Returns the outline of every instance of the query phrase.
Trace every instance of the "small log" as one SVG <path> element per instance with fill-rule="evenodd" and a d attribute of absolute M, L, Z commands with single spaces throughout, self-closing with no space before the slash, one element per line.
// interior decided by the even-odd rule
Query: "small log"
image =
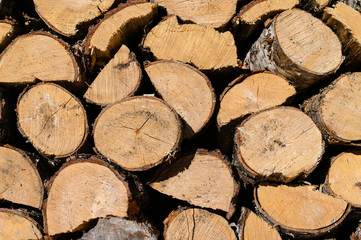
<path fill-rule="evenodd" d="M 15 27 L 13 22 L 8 20 L 0 20 L 0 50 L 2 50 L 10 43 L 13 38 L 15 34 Z"/>
<path fill-rule="evenodd" d="M 174 154 L 180 144 L 181 132 L 180 120 L 174 111 L 164 102 L 158 98 L 152 97 L 136 96 L 110 105 L 101 112 L 95 122 L 94 127 L 94 143 L 97 151 L 103 156 L 109 159 L 123 168 L 130 171 L 141 170 L 146 170 L 167 160 Z"/>
<path fill-rule="evenodd" d="M 0 230 L 0 239 L 13 240 L 17 240 L 24 239 L 30 240 L 43 239 L 43 235 L 37 223 L 31 218 L 23 213 L 19 211 L 6 209 L 0 209 L 0 221 L 1 225 Z"/>
<path fill-rule="evenodd" d="M 51 179 L 48 186 L 48 197 L 45 201 L 43 211 L 45 231 L 49 236 L 70 232 L 87 229 L 89 221 L 102 217 L 112 216 L 123 217 L 127 217 L 135 206 L 127 182 L 125 182 L 124 177 L 117 172 L 108 164 L 96 157 L 91 157 L 87 159 L 75 158 L 68 161 Z"/>
<path fill-rule="evenodd" d="M 80 82 L 79 68 L 72 53 L 69 48 L 68 44 L 50 34 L 45 32 L 37 31 L 17 37 L 2 53 L 0 56 L 0 82 L 16 84 L 32 83 L 39 80 L 44 81 L 51 81 L 76 83 Z"/>
<path fill-rule="evenodd" d="M 182 20 L 187 21 L 191 21 L 197 24 L 209 27 L 221 29 L 225 28 L 227 24 L 234 15 L 236 11 L 237 0 L 221 0 L 205 1 L 201 0 L 189 1 L 167 0 L 156 0 L 159 6 L 166 7 L 168 15 L 175 15 L 179 16 Z"/>
<path fill-rule="evenodd" d="M 361 140 L 361 131 L 359 123 L 359 119 L 361 116 L 361 73 L 349 73 L 339 77 L 330 85 L 322 90 L 319 94 L 314 96 L 303 104 L 305 111 L 311 117 L 321 130 L 325 139 L 332 144 L 340 144 L 359 145 L 359 141 Z"/>
<path fill-rule="evenodd" d="M 307 185 L 294 187 L 285 185 L 273 186 L 265 186 L 261 185 L 255 189 L 254 194 L 256 207 L 263 217 L 274 226 L 279 226 L 282 232 L 294 237 L 309 237 L 307 236 L 318 237 L 328 233 L 335 229 L 343 221 L 350 211 L 350 205 L 343 200 L 324 194 L 315 188 L 318 186 L 311 186 Z"/>
<path fill-rule="evenodd" d="M 234 179 L 230 165 L 219 152 L 209 152 L 200 148 L 194 155 L 188 155 L 177 160 L 170 166 L 160 170 L 154 174 L 154 178 L 149 185 L 154 189 L 162 193 L 181 200 L 186 201 L 193 205 L 205 208 L 210 208 L 216 210 L 220 210 L 227 213 L 227 218 L 231 217 L 234 211 L 235 199 L 238 193 L 238 186 Z"/>
<path fill-rule="evenodd" d="M 245 65 L 249 65 L 251 70 L 268 70 L 282 75 L 289 79 L 296 88 L 304 89 L 324 78 L 330 74 L 336 72 L 343 60 L 342 55 L 341 44 L 336 34 L 322 22 L 307 12 L 297 9 L 291 9 L 283 12 L 275 17 L 270 27 L 262 32 L 261 36 L 252 46 L 245 59 Z"/>
<path fill-rule="evenodd" d="M 303 8 L 310 12 L 318 13 L 322 13 L 326 7 L 330 4 L 331 0 L 305 0 L 304 3 Z"/>
<path fill-rule="evenodd" d="M 337 0 L 338 2 L 342 2 L 353 8 L 358 11 L 361 12 L 361 1 L 359 0 Z"/>
<path fill-rule="evenodd" d="M 85 54 L 91 57 L 90 69 L 95 65 L 93 64 L 102 65 L 109 61 L 116 52 L 121 46 L 123 44 L 130 40 L 136 34 L 141 33 L 146 25 L 150 23 L 157 13 L 157 6 L 156 4 L 143 1 L 134 1 L 128 3 L 122 4 L 117 8 L 107 13 L 103 20 L 98 23 L 95 27 L 90 29 L 89 33 L 85 41 Z"/>
<path fill-rule="evenodd" d="M 284 182 L 289 182 L 298 177 L 303 178 L 309 175 L 318 164 L 322 156 L 324 150 L 324 146 L 321 133 L 314 122 L 308 116 L 298 109 L 289 107 L 275 107 L 252 115 L 242 122 L 242 124 L 236 128 L 235 139 L 235 148 L 233 162 L 241 176 L 247 181 L 252 183 L 266 180 Z"/>
<path fill-rule="evenodd" d="M 239 13 L 232 19 L 234 34 L 238 42 L 242 42 L 251 36 L 254 31 L 260 27 L 268 19 L 272 18 L 282 11 L 293 8 L 299 4 L 301 0 L 255 0 L 242 7 Z"/>
<path fill-rule="evenodd" d="M 171 212 L 170 214 L 164 222 L 165 227 L 164 232 L 164 240 L 190 240 L 194 239 L 201 240 L 216 240 L 220 239 L 225 240 L 235 240 L 237 239 L 235 234 L 225 219 L 218 215 L 201 209 L 193 208 L 186 209 L 182 209 L 175 211 Z"/>
<path fill-rule="evenodd" d="M 104 0 L 100 1 L 86 0 L 77 1 L 61 0 L 54 1 L 42 0 L 34 0 L 35 9 L 38 14 L 43 21 L 51 28 L 58 33 L 68 37 L 72 36 L 77 34 L 79 30 L 79 26 L 101 15 L 109 9 L 113 4 L 116 0 Z"/>
<path fill-rule="evenodd" d="M 30 143 L 42 154 L 46 156 L 52 156 L 59 158 L 68 156 L 79 150 L 86 138 L 88 131 L 87 117 L 84 108 L 78 99 L 65 89 L 53 83 L 39 83 L 22 93 L 18 100 L 17 109 L 17 113 L 18 127 L 23 136 L 27 138 Z"/>
<path fill-rule="evenodd" d="M 44 192 L 44 187 L 38 171 L 36 167 L 29 157 L 22 151 L 10 146 L 2 146 L 0 149 L 0 179 L 3 179 L 0 183 L 0 199 L 1 199 L 15 203 L 30 206 L 41 210 Z"/>
<path fill-rule="evenodd" d="M 332 162 L 327 174 L 325 187 L 327 188 L 327 192 L 348 202 L 355 207 L 361 208 L 361 194 L 360 190 L 361 184 L 361 174 L 360 170 L 361 162 L 361 157 L 360 153 L 344 152 L 333 158 Z"/>
<path fill-rule="evenodd" d="M 180 62 L 163 60 L 147 64 L 145 70 L 157 91 L 166 102 L 178 113 L 185 123 L 185 137 L 189 138 L 202 130 L 209 121 L 214 111 L 216 99 L 213 89 L 206 75 L 189 65 Z"/>
<path fill-rule="evenodd" d="M 361 29 L 359 25 L 361 21 L 361 13 L 341 2 L 339 2 L 332 8 L 326 8 L 323 14 L 322 20 L 331 28 L 335 31 L 339 38 L 342 44 L 343 49 L 343 53 L 346 55 L 345 64 L 350 67 L 357 68 L 361 63 Z"/>
<path fill-rule="evenodd" d="M 109 63 L 105 66 L 92 83 L 84 95 L 84 98 L 89 102 L 94 103 L 98 105 L 105 105 L 119 101 L 134 94 L 140 85 L 142 74 L 140 66 L 136 59 L 135 55 L 131 53 L 128 47 L 124 45 L 122 46 Z"/>
<path fill-rule="evenodd" d="M 98 239 L 115 240 L 125 239 L 134 240 L 157 240 L 158 236 L 157 231 L 148 223 L 138 222 L 130 220 L 123 218 L 113 217 L 108 218 L 102 218 L 98 221 L 96 226 L 81 237 L 80 240 L 100 240 Z"/>
<path fill-rule="evenodd" d="M 143 48 L 153 53 L 154 57 L 157 59 L 178 60 L 187 63 L 193 63 L 198 69 L 205 70 L 216 70 L 224 68 L 230 68 L 237 67 L 237 51 L 232 34 L 229 32 L 220 33 L 212 28 L 207 27 L 195 24 L 179 24 L 176 16 L 170 16 L 162 21 L 149 32 L 143 42 Z"/>
<path fill-rule="evenodd" d="M 296 93 L 295 88 L 283 77 L 270 72 L 261 72 L 249 76 L 247 75 L 243 75 L 231 82 L 227 88 L 225 89 L 220 98 L 220 105 L 217 117 L 217 126 L 219 134 L 219 139 L 221 150 L 226 153 L 232 146 L 235 127 L 247 116 L 255 112 L 287 103 L 291 100 Z"/>
<path fill-rule="evenodd" d="M 282 239 L 278 231 L 262 218 L 253 212 L 248 209 L 243 207 L 242 209 L 242 213 L 240 218 L 240 222 L 238 224 L 239 230 L 240 228 L 238 235 L 239 240 L 250 240 L 261 239 L 276 240 L 280 240 Z"/>

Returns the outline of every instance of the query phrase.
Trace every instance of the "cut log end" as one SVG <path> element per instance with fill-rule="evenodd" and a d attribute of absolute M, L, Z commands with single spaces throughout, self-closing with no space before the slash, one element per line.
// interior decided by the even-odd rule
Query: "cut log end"
<path fill-rule="evenodd" d="M 14 23 L 6 20 L 1 20 L 0 23 L 0 48 L 1 50 L 4 49 L 11 40 L 13 38 L 15 31 Z"/>

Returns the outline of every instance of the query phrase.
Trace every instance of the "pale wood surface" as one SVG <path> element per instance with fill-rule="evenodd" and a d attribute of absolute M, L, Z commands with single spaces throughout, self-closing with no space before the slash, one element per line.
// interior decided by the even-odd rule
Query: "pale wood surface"
<path fill-rule="evenodd" d="M 313 234 L 316 235 L 329 231 L 340 223 L 349 212 L 349 205 L 345 201 L 325 194 L 316 189 L 317 186 L 307 185 L 294 187 L 285 185 L 273 186 L 263 186 L 261 185 L 255 189 L 255 197 L 258 210 L 275 225 L 278 225 L 287 231 L 288 230 L 296 232 Z"/>
<path fill-rule="evenodd" d="M 27 216 L 22 213 L 12 210 L 4 209 L 0 209 L 0 221 L 1 225 L 0 230 L 0 239 L 13 240 L 31 240 L 42 239 L 43 236 L 34 220 Z"/>
<path fill-rule="evenodd" d="M 190 130 L 186 132 L 186 136 L 190 137 L 201 130 L 208 122 L 212 115 L 215 107 L 216 98 L 211 85 L 206 75 L 203 74 L 195 68 L 183 63 L 175 61 L 157 61 L 145 66 L 145 70 L 157 91 L 162 97 L 180 116 L 190 128 Z"/>
<path fill-rule="evenodd" d="M 6 47 L 6 46 L 9 42 L 13 36 L 14 34 L 14 23 L 5 20 L 1 20 L 0 23 L 0 48 L 2 49 Z"/>
<path fill-rule="evenodd" d="M 88 132 L 87 117 L 81 102 L 65 89 L 55 84 L 49 83 L 41 83 L 34 86 L 22 94 L 18 101 L 17 114 L 19 130 L 39 152 L 45 155 L 52 155 L 56 157 L 64 157 L 70 155 L 79 149 L 84 142 Z"/>
<path fill-rule="evenodd" d="M 138 88 L 140 84 L 142 75 L 140 66 L 136 59 L 134 54 L 130 52 L 129 48 L 125 45 L 122 46 L 107 65 L 105 66 L 92 83 L 84 95 L 84 98 L 88 101 L 94 103 L 98 105 L 105 105 L 119 101 L 129 96 L 133 95 Z"/>
<path fill-rule="evenodd" d="M 164 222 L 165 226 L 164 235 L 164 240 L 190 240 L 194 239 L 201 240 L 237 240 L 235 234 L 228 224 L 227 220 L 220 216 L 201 209 L 192 208 L 188 209 L 182 209 L 177 211 L 173 211 L 167 218 Z"/>
<path fill-rule="evenodd" d="M 230 67 L 237 67 L 237 51 L 232 34 L 229 32 L 220 33 L 211 28 L 195 24 L 179 24 L 176 16 L 169 16 L 158 24 L 149 32 L 144 41 L 143 47 L 151 51 L 157 59 L 178 60 L 187 63 L 193 63 L 198 69 L 209 70 L 213 70 Z"/>
<path fill-rule="evenodd" d="M 200 0 L 185 1 L 173 0 L 155 0 L 159 5 L 165 7 L 167 10 L 168 15 L 177 15 L 183 20 L 189 20 L 197 24 L 207 26 L 207 27 L 218 28 L 224 27 L 230 20 L 236 11 L 237 0 L 210 0 L 206 1 Z"/>
<path fill-rule="evenodd" d="M 228 213 L 228 217 L 233 214 L 234 208 L 232 200 L 238 193 L 238 187 L 233 177 L 231 168 L 222 155 L 216 152 L 209 152 L 205 150 L 199 150 L 193 155 L 189 155 L 177 160 L 170 166 L 166 169 L 155 174 L 154 179 L 150 184 L 151 187 L 162 193 L 188 202 L 194 205 L 206 208 L 218 209 Z"/>
<path fill-rule="evenodd" d="M 240 172 L 243 172 L 255 180 L 272 180 L 288 182 L 300 176 L 307 176 L 317 165 L 320 160 L 324 150 L 321 132 L 311 118 L 298 109 L 290 107 L 275 107 L 252 115 L 236 128 L 235 141 L 235 149 L 234 160 Z"/>
<path fill-rule="evenodd" d="M 77 25 L 80 25 L 81 23 L 89 21 L 101 15 L 109 9 L 113 4 L 116 0 L 103 0 L 99 1 L 89 0 L 34 0 L 35 9 L 41 18 L 54 30 L 63 35 L 68 36 L 75 35 L 78 31 Z"/>
<path fill-rule="evenodd" d="M 76 231 L 85 228 L 84 224 L 90 220 L 101 217 L 113 216 L 124 217 L 128 216 L 128 210 L 130 197 L 130 193 L 127 185 L 122 177 L 105 163 L 95 158 L 85 160 L 78 160 L 72 161 L 63 166 L 55 175 L 51 180 L 45 207 L 43 209 L 46 233 L 50 235 Z"/>
<path fill-rule="evenodd" d="M 20 150 L 9 146 L 0 147 L 0 198 L 14 203 L 26 205 L 40 209 L 42 205 L 44 190 L 43 183 L 35 166 L 27 155 Z"/>
<path fill-rule="evenodd" d="M 94 140 L 95 146 L 98 152 L 105 157 L 110 159 L 122 167 L 128 170 L 143 170 L 148 169 L 166 160 L 170 157 L 177 148 L 180 142 L 181 129 L 180 128 L 180 122 L 175 112 L 163 101 L 154 97 L 138 97 L 140 96 L 126 99 L 122 101 L 110 105 L 101 112 L 96 121 L 94 127 Z"/>
<path fill-rule="evenodd" d="M 304 2 L 304 9 L 318 13 L 322 13 L 322 12 L 327 6 L 331 1 L 332 0 L 309 0 Z"/>
<path fill-rule="evenodd" d="M 4 50 L 0 56 L 0 82 L 5 83 L 29 83 L 37 81 L 35 80 L 48 81 L 62 81 L 75 82 L 79 81 L 79 70 L 74 57 L 67 44 L 53 36 L 47 33 L 38 31 L 20 36 L 11 42 L 11 44 Z"/>

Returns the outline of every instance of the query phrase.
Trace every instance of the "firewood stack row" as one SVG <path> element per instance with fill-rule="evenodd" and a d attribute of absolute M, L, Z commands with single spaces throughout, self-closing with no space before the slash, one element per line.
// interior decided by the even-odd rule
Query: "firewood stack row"
<path fill-rule="evenodd" d="M 212 0 L 208 1 L 146 0 L 125 1 L 115 0 L 27 0 L 21 1 L 1 0 L 0 5 L 0 137 L 0 239 L 154 239 L 177 240 L 189 239 L 240 240 L 269 239 L 360 239 L 361 189 L 361 14 L 361 1 L 299 0 Z"/>

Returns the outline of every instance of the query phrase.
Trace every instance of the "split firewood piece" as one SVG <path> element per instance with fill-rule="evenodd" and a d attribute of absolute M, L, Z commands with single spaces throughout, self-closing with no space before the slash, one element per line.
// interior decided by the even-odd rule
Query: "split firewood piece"
<path fill-rule="evenodd" d="M 361 173 L 360 169 L 361 163 L 361 153 L 344 152 L 333 158 L 326 179 L 326 185 L 327 191 L 331 194 L 343 199 L 348 202 L 352 205 L 356 207 L 361 208 L 361 194 L 360 190 L 361 184 Z"/>
<path fill-rule="evenodd" d="M 261 72 L 249 76 L 243 75 L 236 79 L 225 89 L 220 98 L 220 105 L 217 117 L 217 125 L 219 133 L 219 139 L 222 152 L 231 149 L 234 132 L 235 127 L 240 124 L 244 117 L 255 112 L 280 105 L 290 101 L 296 93 L 295 88 L 283 77 L 270 72 Z"/>
<path fill-rule="evenodd" d="M 350 240 L 361 240 L 361 222 L 360 224 L 357 228 L 355 232 L 353 233 L 352 234 L 350 238 Z"/>
<path fill-rule="evenodd" d="M 141 33 L 146 25 L 150 23 L 157 13 L 157 4 L 142 1 L 134 2 L 123 4 L 108 13 L 103 20 L 98 23 L 95 27 L 91 29 L 85 43 L 85 53 L 91 57 L 91 68 L 95 63 L 98 65 L 102 65 L 110 60 L 115 53 L 126 41 L 131 39 L 136 34 Z"/>
<path fill-rule="evenodd" d="M 118 52 L 114 55 L 113 59 L 106 65 L 93 82 L 89 87 L 87 91 L 84 95 L 84 98 L 88 101 L 100 105 L 105 105 L 119 101 L 134 94 L 134 93 L 138 88 L 140 84 L 142 75 L 140 66 L 136 59 L 135 55 L 131 53 L 128 47 L 124 45 L 122 45 Z"/>
<path fill-rule="evenodd" d="M 171 16 L 163 20 L 148 33 L 143 43 L 144 48 L 152 52 L 156 59 L 178 60 L 184 62 L 193 64 L 198 68 L 204 70 L 216 70 L 231 67 L 237 67 L 237 51 L 232 33 L 228 32 L 220 33 L 212 28 L 194 24 L 179 24 L 176 16 Z"/>
<path fill-rule="evenodd" d="M 240 176 L 244 176 L 250 182 L 267 180 L 285 182 L 289 182 L 298 177 L 305 177 L 312 172 L 319 162 L 324 150 L 324 146 L 321 133 L 311 118 L 298 109 L 290 107 L 275 107 L 252 115 L 244 121 L 236 129 L 234 141 L 235 141 L 234 164 L 239 172 Z"/>
<path fill-rule="evenodd" d="M 163 60 L 151 63 L 145 66 L 145 70 L 157 91 L 161 96 L 180 116 L 186 122 L 185 136 L 190 137 L 199 132 L 209 121 L 214 111 L 216 99 L 213 89 L 206 75 L 189 65 L 180 62 Z"/>
<path fill-rule="evenodd" d="M 7 45 L 12 39 L 14 35 L 15 31 L 14 23 L 8 20 L 0 20 L 0 50 L 4 49 Z"/>
<path fill-rule="evenodd" d="M 276 240 L 280 240 L 282 239 L 278 231 L 262 218 L 253 212 L 248 209 L 243 207 L 242 209 L 242 213 L 240 218 L 240 222 L 238 224 L 239 229 L 238 236 L 239 240 L 248 240 L 261 239 Z"/>
<path fill-rule="evenodd" d="M 216 28 L 221 28 L 225 27 L 230 20 L 232 18 L 236 11 L 237 0 L 217 0 L 205 1 L 201 0 L 189 1 L 167 0 L 155 0 L 159 5 L 166 8 L 168 15 L 178 15 L 182 20 L 189 21 L 189 20 L 197 24 L 209 27 Z"/>
<path fill-rule="evenodd" d="M 97 151 L 102 155 L 127 170 L 146 170 L 167 160 L 174 154 L 180 144 L 181 130 L 180 120 L 175 112 L 163 101 L 154 97 L 136 96 L 110 105 L 102 111 L 96 120 L 94 126 L 94 143 Z"/>
<path fill-rule="evenodd" d="M 36 167 L 29 157 L 25 153 L 20 150 L 10 146 L 0 146 L 0 179 L 2 179 L 0 183 L 0 199 L 1 199 L 15 203 L 29 206 L 40 209 L 42 205 L 44 189 L 43 184 Z"/>
<path fill-rule="evenodd" d="M 53 156 L 57 158 L 69 156 L 75 152 L 81 147 L 85 140 L 88 132 L 87 118 L 85 110 L 79 100 L 65 89 L 53 83 L 40 83 L 25 91 L 19 98 L 17 108 L 18 127 L 23 136 L 27 138 L 30 143 L 42 154 L 46 156 Z"/>
<path fill-rule="evenodd" d="M 361 21 L 361 13 L 341 2 L 338 2 L 334 8 L 326 8 L 323 15 L 322 20 L 330 27 L 335 31 L 339 38 L 342 43 L 343 53 L 346 55 L 345 64 L 355 67 L 361 63 L 361 29 L 359 25 Z"/>
<path fill-rule="evenodd" d="M 267 19 L 272 18 L 279 13 L 285 10 L 290 9 L 294 7 L 300 3 L 300 0 L 255 0 L 242 7 L 239 13 L 232 20 L 236 38 L 241 42 L 248 38 L 257 28 L 261 26 Z"/>
<path fill-rule="evenodd" d="M 13 40 L 9 46 L 4 50 L 0 56 L 0 83 L 31 83 L 37 80 L 46 81 L 66 81 L 72 83 L 79 82 L 79 68 L 71 51 L 66 43 L 47 33 L 38 31 L 23 35 Z"/>
<path fill-rule="evenodd" d="M 44 21 L 47 25 L 55 31 L 65 36 L 69 37 L 76 34 L 79 30 L 79 25 L 88 22 L 97 17 L 101 15 L 109 9 L 113 4 L 116 0 L 104 0 L 100 1 L 86 0 L 62 0 L 58 1 L 38 0 L 34 0 L 35 10 Z"/>
<path fill-rule="evenodd" d="M 320 20 L 312 16 L 311 14 L 299 9 L 291 9 L 283 12 L 275 17 L 270 27 L 262 32 L 261 36 L 252 46 L 245 59 L 245 65 L 249 65 L 251 70 L 263 69 L 278 73 L 292 81 L 293 85 L 299 88 L 306 88 L 330 74 L 335 72 L 341 64 L 343 59 L 342 55 L 341 44 L 336 34 Z"/>
<path fill-rule="evenodd" d="M 304 107 L 305 111 L 309 114 L 321 130 L 325 138 L 330 143 L 355 144 L 358 145 L 361 138 L 361 132 L 359 119 L 361 116 L 361 73 L 349 73 L 339 77 L 329 86 L 324 89 L 317 95 L 316 95 L 309 100 L 305 102 Z"/>
<path fill-rule="evenodd" d="M 234 179 L 230 165 L 219 152 L 209 152 L 200 148 L 195 154 L 185 156 L 177 160 L 168 167 L 160 170 L 154 174 L 154 178 L 149 185 L 156 190 L 162 193 L 181 200 L 186 201 L 193 205 L 216 210 L 221 210 L 227 213 L 227 219 L 234 213 L 234 200 L 238 193 L 238 186 Z"/>
<path fill-rule="evenodd" d="M 216 214 L 207 211 L 202 209 L 192 208 L 182 209 L 175 211 L 171 212 L 169 216 L 165 219 L 164 223 L 165 227 L 164 232 L 164 240 L 190 240 L 194 239 L 201 240 L 216 240 L 220 239 L 225 240 L 237 240 L 235 233 L 229 225 L 226 219 Z"/>
<path fill-rule="evenodd" d="M 97 240 L 101 239 L 114 240 L 124 239 L 124 240 L 128 239 L 156 240 L 158 239 L 158 235 L 156 230 L 149 223 L 137 222 L 133 220 L 129 220 L 124 218 L 114 217 L 108 218 L 102 218 L 98 221 L 96 226 L 92 229 L 83 235 L 79 240 Z"/>
<path fill-rule="evenodd" d="M 304 3 L 303 8 L 309 11 L 311 11 L 317 13 L 321 13 L 328 5 L 331 1 L 332 0 L 310 0 L 308 1 L 304 1 Z"/>
<path fill-rule="evenodd" d="M 97 218 L 110 216 L 127 217 L 130 212 L 133 205 L 130 191 L 128 186 L 123 177 L 108 164 L 95 157 L 91 157 L 87 159 L 80 159 L 76 158 L 69 161 L 54 175 L 49 184 L 48 196 L 43 209 L 45 228 L 45 232 L 49 235 L 54 235 L 86 229 L 89 221 Z"/>
<path fill-rule="evenodd" d="M 353 8 L 358 11 L 361 12 L 361 1 L 359 0 L 337 0 L 338 2 L 342 2 Z"/>
<path fill-rule="evenodd" d="M 0 239 L 14 240 L 25 239 L 29 239 L 33 240 L 38 239 L 43 239 L 43 236 L 41 232 L 37 223 L 30 217 L 23 213 L 19 211 L 6 209 L 0 209 L 0 221 L 1 225 L 0 230 Z"/>
<path fill-rule="evenodd" d="M 325 194 L 316 189 L 318 187 L 309 185 L 305 186 L 299 186 L 295 187 L 283 185 L 275 186 L 261 186 L 255 188 L 254 195 L 256 207 L 260 212 L 262 216 L 274 226 L 279 226 L 281 231 L 294 237 L 302 237 L 311 236 L 315 237 L 329 232 L 337 227 L 343 221 L 350 211 L 350 205 L 341 199 L 335 198 Z"/>

